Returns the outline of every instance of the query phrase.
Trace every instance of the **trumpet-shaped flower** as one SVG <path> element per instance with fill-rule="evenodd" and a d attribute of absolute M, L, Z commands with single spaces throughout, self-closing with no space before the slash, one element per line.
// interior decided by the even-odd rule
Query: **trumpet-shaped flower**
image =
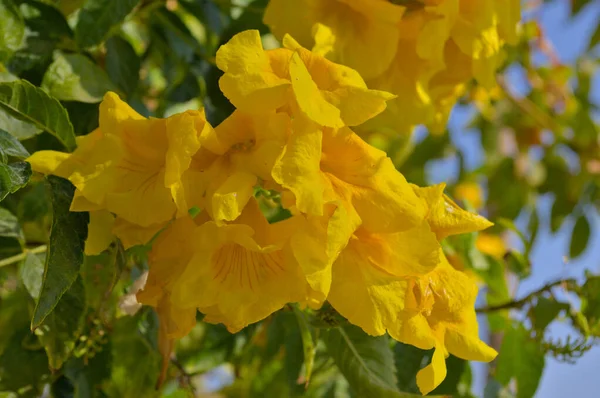
<path fill-rule="evenodd" d="M 352 126 L 360 124 L 380 113 L 385 109 L 386 101 L 394 97 L 390 93 L 368 89 L 362 77 L 355 71 L 345 66 L 334 63 L 305 49 L 289 36 L 284 39 L 284 48 L 264 51 L 258 31 L 250 30 L 239 33 L 217 51 L 217 66 L 225 72 L 219 82 L 222 91 L 237 108 L 250 113 L 263 112 L 278 109 L 286 109 L 293 113 L 300 111 L 313 121 L 323 126 L 334 127 Z"/>
<path fill-rule="evenodd" d="M 394 330 L 402 320 L 401 316 L 405 305 L 405 292 L 408 286 L 407 278 L 423 275 L 434 269 L 439 262 L 439 246 L 427 223 L 423 222 L 420 226 L 403 232 L 387 233 L 372 233 L 361 227 L 354 233 L 345 249 L 341 252 L 333 266 L 332 282 L 328 300 L 335 309 L 352 323 L 359 326 L 370 335 L 382 335 L 388 330 Z"/>
<path fill-rule="evenodd" d="M 440 251 L 441 264 L 429 273 L 418 278 L 415 282 L 411 281 L 407 286 L 405 307 L 399 327 L 395 330 L 390 330 L 390 335 L 397 340 L 424 349 L 436 348 L 431 363 L 417 373 L 417 383 L 422 393 L 427 394 L 440 384 L 446 376 L 445 358 L 450 353 L 462 359 L 488 362 L 496 358 L 497 352 L 479 339 L 477 322 L 474 306 L 477 293 L 477 285 L 471 278 L 451 266 Z"/>
<path fill-rule="evenodd" d="M 319 216 L 323 214 L 324 203 L 340 201 L 347 211 L 350 222 L 355 225 L 361 224 L 366 228 L 374 232 L 396 231 L 408 229 L 420 223 L 426 213 L 423 204 L 412 191 L 402 174 L 397 171 L 385 153 L 369 145 L 348 128 L 333 130 L 329 129 L 323 130 L 315 123 L 304 118 L 296 118 L 292 124 L 293 131 L 283 153 L 276 162 L 273 171 L 273 179 L 295 195 L 295 206 L 300 212 Z"/>
<path fill-rule="evenodd" d="M 207 321 L 224 323 L 231 332 L 236 332 L 248 325 L 262 319 L 291 302 L 303 302 L 307 299 L 308 287 L 300 267 L 287 247 L 290 238 L 296 229 L 296 219 L 292 218 L 270 225 L 262 214 L 255 200 L 251 200 L 235 223 L 220 225 L 213 221 L 205 222 L 193 232 L 192 238 L 194 253 L 182 274 L 174 283 L 172 299 L 178 307 L 198 307 L 206 316 Z"/>
<path fill-rule="evenodd" d="M 34 169 L 45 172 L 53 168 L 56 174 L 69 179 L 86 201 L 82 201 L 79 206 L 74 201 L 71 211 L 87 211 L 102 208 L 131 223 L 144 227 L 166 222 L 176 214 L 180 216 L 185 215 L 188 209 L 183 190 L 183 174 L 189 168 L 192 156 L 200 149 L 200 135 L 211 129 L 202 112 L 190 111 L 164 119 L 144 119 L 113 93 L 107 93 L 100 107 L 100 125 L 98 129 L 79 141 L 80 145 L 73 154 L 67 155 L 44 151 L 37 152 L 30 159 Z"/>
<path fill-rule="evenodd" d="M 271 0 L 265 14 L 264 20 L 279 39 L 290 33 L 303 45 L 335 62 L 349 66 L 364 76 L 369 87 L 390 92 L 398 96 L 383 113 L 360 128 L 366 132 L 379 131 L 408 132 L 413 125 L 425 123 L 437 131 L 443 130 L 450 110 L 463 91 L 466 83 L 473 78 L 488 89 L 495 85 L 495 73 L 504 59 L 502 48 L 506 43 L 515 44 L 517 40 L 516 27 L 520 17 L 520 2 L 516 0 L 500 3 L 489 1 L 459 0 L 433 0 L 397 3 L 380 0 L 301 0 L 302 8 L 290 0 Z M 302 10 L 302 16 L 298 15 L 298 9 Z"/>
<path fill-rule="evenodd" d="M 212 154 L 211 164 L 206 168 L 206 177 L 189 179 L 197 185 L 205 185 L 199 199 L 191 199 L 193 204 L 201 205 L 203 201 L 202 197 L 206 197 L 206 209 L 215 221 L 233 221 L 240 215 L 245 206 L 253 195 L 255 185 L 272 181 L 271 172 L 273 165 L 283 149 L 289 135 L 290 123 L 289 116 L 283 113 L 276 114 L 272 112 L 254 115 L 250 115 L 237 110 L 217 127 L 201 137 L 202 147 Z M 199 168 L 192 166 L 192 173 Z M 198 186 L 189 189 L 199 190 Z"/>

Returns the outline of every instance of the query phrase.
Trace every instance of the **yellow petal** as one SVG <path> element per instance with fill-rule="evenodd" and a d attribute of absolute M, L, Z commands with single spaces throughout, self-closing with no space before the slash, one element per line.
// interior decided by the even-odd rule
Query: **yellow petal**
<path fill-rule="evenodd" d="M 290 246 L 296 259 L 301 266 L 308 283 L 313 291 L 311 302 L 313 307 L 322 304 L 328 296 L 332 278 L 332 265 L 361 221 L 351 217 L 340 203 L 326 205 L 326 214 L 322 216 L 311 216 L 299 225 L 291 239 Z"/>
<path fill-rule="evenodd" d="M 246 172 L 235 172 L 228 177 L 219 187 L 214 193 L 212 197 L 212 215 L 215 220 L 233 221 L 240 215 L 253 194 L 254 187 L 257 182 L 257 176 Z"/>
<path fill-rule="evenodd" d="M 469 336 L 466 330 L 469 326 L 465 324 L 465 332 L 448 327 L 445 333 L 444 343 L 449 352 L 460 358 L 472 361 L 477 361 L 490 362 L 498 355 L 496 351 L 480 340 L 478 336 Z M 472 319 L 476 322 L 475 318 Z"/>
<path fill-rule="evenodd" d="M 290 61 L 289 71 L 295 98 L 300 108 L 309 119 L 323 126 L 333 127 L 337 128 L 345 125 L 340 116 L 340 110 L 330 103 L 326 101 L 304 64 L 298 53 L 294 53 Z"/>
<path fill-rule="evenodd" d="M 119 217 L 117 217 L 113 226 L 112 233 L 119 238 L 125 249 L 138 245 L 144 245 L 151 241 L 154 236 L 163 228 L 166 226 L 166 223 L 153 224 L 147 227 L 143 227 L 129 222 Z"/>
<path fill-rule="evenodd" d="M 440 184 L 435 186 L 422 188 L 421 187 L 413 186 L 417 195 L 426 202 L 429 209 L 427 219 L 430 224 L 432 229 L 436 234 L 440 240 L 448 236 L 458 234 L 473 232 L 485 229 L 489 227 L 493 224 L 483 217 L 469 212 L 462 209 L 443 193 L 445 184 Z"/>
<path fill-rule="evenodd" d="M 219 81 L 219 85 L 224 94 L 237 108 L 251 113 L 268 111 L 282 106 L 286 102 L 290 84 L 289 80 L 276 75 L 271 68 L 268 57 L 263 49 L 259 32 L 255 30 L 248 30 L 237 34 L 227 43 L 219 48 L 216 57 L 217 66 L 225 73 Z"/>
<path fill-rule="evenodd" d="M 85 245 L 85 249 L 84 251 L 86 255 L 98 255 L 110 246 L 114 238 L 112 233 L 112 229 L 115 219 L 111 213 L 105 210 L 101 210 L 97 211 L 93 211 L 89 213 L 90 220 L 88 226 L 88 233 Z"/>
<path fill-rule="evenodd" d="M 314 215 L 322 215 L 324 202 L 323 198 L 324 184 L 320 170 L 322 133 L 317 125 L 303 118 L 296 118 L 292 123 L 293 131 L 285 148 L 273 167 L 272 176 L 276 182 L 293 193 L 296 198 L 296 207 L 301 212 Z"/>
<path fill-rule="evenodd" d="M 321 167 L 338 197 L 351 204 L 361 218 L 364 227 L 373 232 L 392 232 L 404 230 L 420 225 L 425 215 L 425 208 L 419 199 L 414 193 L 402 174 L 396 170 L 391 161 L 384 152 L 370 146 L 348 128 L 344 128 L 333 132 L 329 132 L 323 136 L 323 157 L 321 161 Z"/>
<path fill-rule="evenodd" d="M 299 265 L 282 250 L 286 240 L 293 232 L 295 221 L 291 219 L 269 225 L 260 212 L 257 203 L 253 199 L 239 219 L 250 224 L 232 224 L 219 226 L 212 221 L 205 223 L 199 227 L 193 238 L 195 253 L 183 274 L 174 285 L 175 303 L 203 308 L 217 307 L 220 315 L 218 320 L 224 323 L 231 332 L 236 332 L 251 323 L 259 321 L 290 302 L 303 301 L 306 296 L 306 282 L 302 276 Z"/>
<path fill-rule="evenodd" d="M 445 361 L 445 357 L 443 348 L 436 347 L 431 363 L 417 373 L 417 384 L 422 394 L 425 395 L 435 389 L 445 379 L 447 372 Z"/>
<path fill-rule="evenodd" d="M 64 178 L 68 178 L 72 172 L 72 170 L 61 170 L 61 165 L 70 157 L 70 153 L 66 153 L 48 150 L 44 150 L 36 152 L 26 159 L 30 164 L 33 171 L 48 175 L 55 175 Z"/>

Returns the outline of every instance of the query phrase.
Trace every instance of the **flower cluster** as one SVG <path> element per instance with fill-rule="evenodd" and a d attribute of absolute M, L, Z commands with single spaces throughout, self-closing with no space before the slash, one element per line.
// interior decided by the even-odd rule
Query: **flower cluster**
<path fill-rule="evenodd" d="M 366 132 L 408 132 L 413 125 L 426 124 L 434 131 L 444 129 L 450 110 L 464 90 L 466 84 L 473 78 L 486 89 L 495 86 L 495 74 L 504 57 L 502 49 L 505 43 L 513 44 L 517 41 L 516 27 L 520 17 L 520 1 L 436 0 L 270 0 L 264 19 L 278 39 L 289 33 L 305 46 L 335 62 L 339 62 L 357 70 L 366 80 L 369 87 L 385 90 L 397 95 L 396 99 L 389 102 L 387 110 L 360 128 Z"/>
<path fill-rule="evenodd" d="M 219 83 L 223 92 L 238 109 L 216 128 L 211 127 L 201 111 L 188 111 L 165 119 L 143 118 L 111 92 L 100 105 L 100 128 L 79 140 L 77 150 L 71 154 L 48 151 L 36 152 L 29 160 L 35 170 L 68 178 L 76 188 L 71 210 L 91 212 L 86 252 L 91 255 L 104 250 L 116 235 L 126 247 L 152 242 L 147 283 L 137 296 L 140 302 L 157 308 L 166 344 L 187 334 L 195 324 L 198 309 L 209 323 L 223 323 L 232 333 L 262 319 L 291 302 L 318 309 L 326 300 L 342 315 L 371 335 L 390 334 L 394 339 L 425 349 L 436 348 L 432 363 L 420 371 L 417 382 L 423 393 L 431 392 L 446 376 L 445 358 L 451 353 L 464 359 L 490 361 L 497 353 L 479 340 L 474 305 L 478 287 L 469 276 L 453 268 L 445 258 L 439 242 L 449 235 L 481 230 L 491 225 L 485 218 L 462 210 L 443 194 L 444 185 L 422 188 L 409 184 L 384 153 L 367 144 L 351 128 L 379 115 L 394 95 L 369 89 L 358 72 L 303 48 L 288 35 L 283 40 L 284 48 L 264 51 L 258 31 L 246 31 L 236 35 L 217 52 L 216 63 L 224 73 Z M 261 209 L 261 192 L 275 192 L 290 216 L 280 221 L 268 220 Z"/>

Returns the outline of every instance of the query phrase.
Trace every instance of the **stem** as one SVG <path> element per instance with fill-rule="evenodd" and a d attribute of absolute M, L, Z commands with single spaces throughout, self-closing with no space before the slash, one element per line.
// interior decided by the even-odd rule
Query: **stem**
<path fill-rule="evenodd" d="M 510 309 L 517 309 L 521 308 L 531 301 L 531 300 L 545 292 L 549 291 L 553 288 L 561 285 L 570 286 L 576 285 L 577 281 L 571 278 L 569 279 L 563 279 L 552 282 L 535 291 L 532 292 L 523 298 L 519 300 L 513 300 L 502 304 L 491 306 L 484 307 L 476 309 L 476 312 L 481 313 L 486 313 L 503 310 Z"/>
<path fill-rule="evenodd" d="M 7 266 L 20 261 L 24 259 L 29 253 L 33 254 L 37 254 L 45 252 L 47 249 L 47 245 L 42 245 L 29 250 L 25 249 L 22 253 L 18 254 L 2 260 L 0 260 L 0 268 Z"/>

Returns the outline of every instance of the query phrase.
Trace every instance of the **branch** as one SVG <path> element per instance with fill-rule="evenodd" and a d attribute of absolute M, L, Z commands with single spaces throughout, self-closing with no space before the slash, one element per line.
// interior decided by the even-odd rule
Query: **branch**
<path fill-rule="evenodd" d="M 7 266 L 25 259 L 28 253 L 35 254 L 39 254 L 44 252 L 48 249 L 46 245 L 42 245 L 29 250 L 25 249 L 22 253 L 18 254 L 2 260 L 0 262 L 0 268 L 6 266 Z"/>
<path fill-rule="evenodd" d="M 552 282 L 545 285 L 541 288 L 537 290 L 532 292 L 526 296 L 521 299 L 517 300 L 513 300 L 502 304 L 477 308 L 476 311 L 478 313 L 486 313 L 510 309 L 520 309 L 535 298 L 545 292 L 549 291 L 553 288 L 562 285 L 566 288 L 569 286 L 577 286 L 577 281 L 572 278 L 568 279 L 563 279 Z"/>

